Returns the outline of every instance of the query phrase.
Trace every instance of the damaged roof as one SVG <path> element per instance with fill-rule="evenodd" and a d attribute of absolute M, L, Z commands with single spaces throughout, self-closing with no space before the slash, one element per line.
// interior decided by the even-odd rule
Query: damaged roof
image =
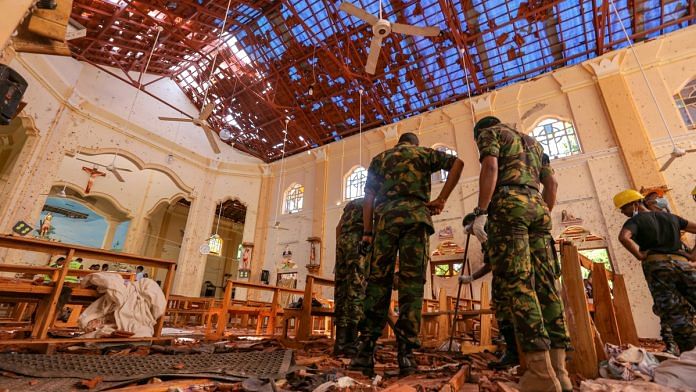
<path fill-rule="evenodd" d="M 574 1 L 532 0 L 528 1 L 482 0 L 382 1 L 383 17 L 391 22 L 441 28 L 439 37 L 409 36 L 393 33 L 384 39 L 375 76 L 367 74 L 364 69 L 372 34 L 369 24 L 338 9 L 342 2 L 330 0 L 244 0 L 74 0 L 72 17 L 89 29 L 86 38 L 68 41 L 75 58 L 95 65 L 121 69 L 123 73 L 103 69 L 138 88 L 138 80 L 127 74 L 145 69 L 157 33 L 156 26 L 163 26 L 147 72 L 173 79 L 198 108 L 213 100 L 217 106 L 209 120 L 216 131 L 228 130 L 235 147 L 269 162 L 282 157 L 285 121 L 289 117 L 286 157 L 358 133 L 360 121 L 364 132 L 444 105 L 568 65 L 575 64 L 628 44 L 609 0 Z M 688 0 L 615 0 L 615 6 L 631 39 L 640 42 L 687 26 L 696 20 L 696 6 Z M 379 14 L 379 1 L 350 0 L 373 15 Z M 156 79 L 140 86 L 146 93 Z"/>

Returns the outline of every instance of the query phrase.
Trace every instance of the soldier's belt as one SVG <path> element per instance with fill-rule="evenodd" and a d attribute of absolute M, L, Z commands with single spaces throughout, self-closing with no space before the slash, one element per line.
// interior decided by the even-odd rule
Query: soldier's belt
<path fill-rule="evenodd" d="M 530 185 L 520 184 L 508 184 L 504 185 L 500 185 L 496 187 L 496 191 L 500 191 L 500 190 L 504 191 L 515 190 L 523 190 L 534 191 L 538 192 L 537 188 Z"/>
<path fill-rule="evenodd" d="M 674 254 L 651 254 L 646 257 L 645 261 L 670 261 L 672 260 L 685 262 L 689 262 L 689 261 L 686 257 Z"/>

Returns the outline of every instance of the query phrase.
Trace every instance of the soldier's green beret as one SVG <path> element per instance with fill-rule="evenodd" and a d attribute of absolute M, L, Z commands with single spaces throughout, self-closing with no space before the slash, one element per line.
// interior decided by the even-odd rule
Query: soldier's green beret
<path fill-rule="evenodd" d="M 477 138 L 481 130 L 495 125 L 500 123 L 501 122 L 497 117 L 491 116 L 486 116 L 477 122 L 474 128 L 474 137 Z"/>

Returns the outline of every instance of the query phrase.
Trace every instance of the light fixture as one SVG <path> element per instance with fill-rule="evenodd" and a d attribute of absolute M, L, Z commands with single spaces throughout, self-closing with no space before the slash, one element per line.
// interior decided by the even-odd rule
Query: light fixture
<path fill-rule="evenodd" d="M 222 129 L 219 134 L 220 139 L 223 141 L 229 141 L 232 137 L 232 135 L 230 131 L 226 129 Z"/>
<path fill-rule="evenodd" d="M 62 198 L 66 198 L 67 197 L 66 190 L 66 186 L 68 185 L 64 185 L 63 189 L 57 193 L 57 196 Z"/>
<path fill-rule="evenodd" d="M 314 83 L 312 83 L 309 88 L 308 90 L 308 94 L 309 96 L 313 96 L 314 88 Z"/>
<path fill-rule="evenodd" d="M 222 250 L 223 240 L 222 239 L 217 233 L 213 235 L 208 239 L 208 243 L 209 254 L 217 256 L 221 256 Z"/>
<path fill-rule="evenodd" d="M 174 161 L 174 155 L 170 153 L 170 154 L 167 155 L 166 161 L 169 165 L 170 164 Z"/>
<path fill-rule="evenodd" d="M 216 227 L 215 234 L 212 235 L 207 241 L 208 248 L 211 255 L 220 256 L 222 252 L 222 248 L 223 242 L 222 238 L 218 235 L 218 231 L 220 222 L 223 205 L 222 201 L 219 208 L 218 221 Z"/>

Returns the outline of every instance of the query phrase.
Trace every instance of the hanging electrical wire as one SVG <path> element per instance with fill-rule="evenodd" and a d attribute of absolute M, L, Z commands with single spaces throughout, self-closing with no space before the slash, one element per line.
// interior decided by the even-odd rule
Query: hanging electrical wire
<path fill-rule="evenodd" d="M 472 99 L 471 88 L 469 78 L 469 73 L 467 65 L 466 67 L 465 53 L 465 49 L 460 49 L 462 65 L 465 73 L 466 82 L 469 105 L 471 113 L 472 125 L 474 128 L 476 122 Z"/>
<path fill-rule="evenodd" d="M 362 165 L 362 126 L 363 118 L 362 109 L 363 111 L 362 102 L 362 96 L 364 91 L 361 87 L 359 90 L 359 161 L 360 167 L 364 167 Z"/>
<path fill-rule="evenodd" d="M 280 224 L 279 219 L 279 212 L 282 208 L 281 203 L 281 197 L 283 193 L 283 189 L 282 189 L 284 178 L 285 157 L 287 140 L 288 126 L 290 119 L 286 118 L 285 121 L 285 125 L 283 142 L 281 158 L 281 163 L 280 174 L 278 180 L 278 195 L 277 208 L 275 216 L 274 227 L 279 228 Z"/>
<path fill-rule="evenodd" d="M 202 107 L 205 107 L 205 105 L 210 88 L 212 86 L 211 82 L 214 74 L 215 68 L 215 64 L 220 50 L 216 50 L 211 63 L 211 67 L 209 76 L 206 84 L 203 101 L 202 102 Z M 229 14 L 231 4 L 231 0 L 228 0 L 227 6 L 225 14 L 218 39 L 219 42 L 222 42 L 223 35 L 225 31 L 226 24 Z"/>

